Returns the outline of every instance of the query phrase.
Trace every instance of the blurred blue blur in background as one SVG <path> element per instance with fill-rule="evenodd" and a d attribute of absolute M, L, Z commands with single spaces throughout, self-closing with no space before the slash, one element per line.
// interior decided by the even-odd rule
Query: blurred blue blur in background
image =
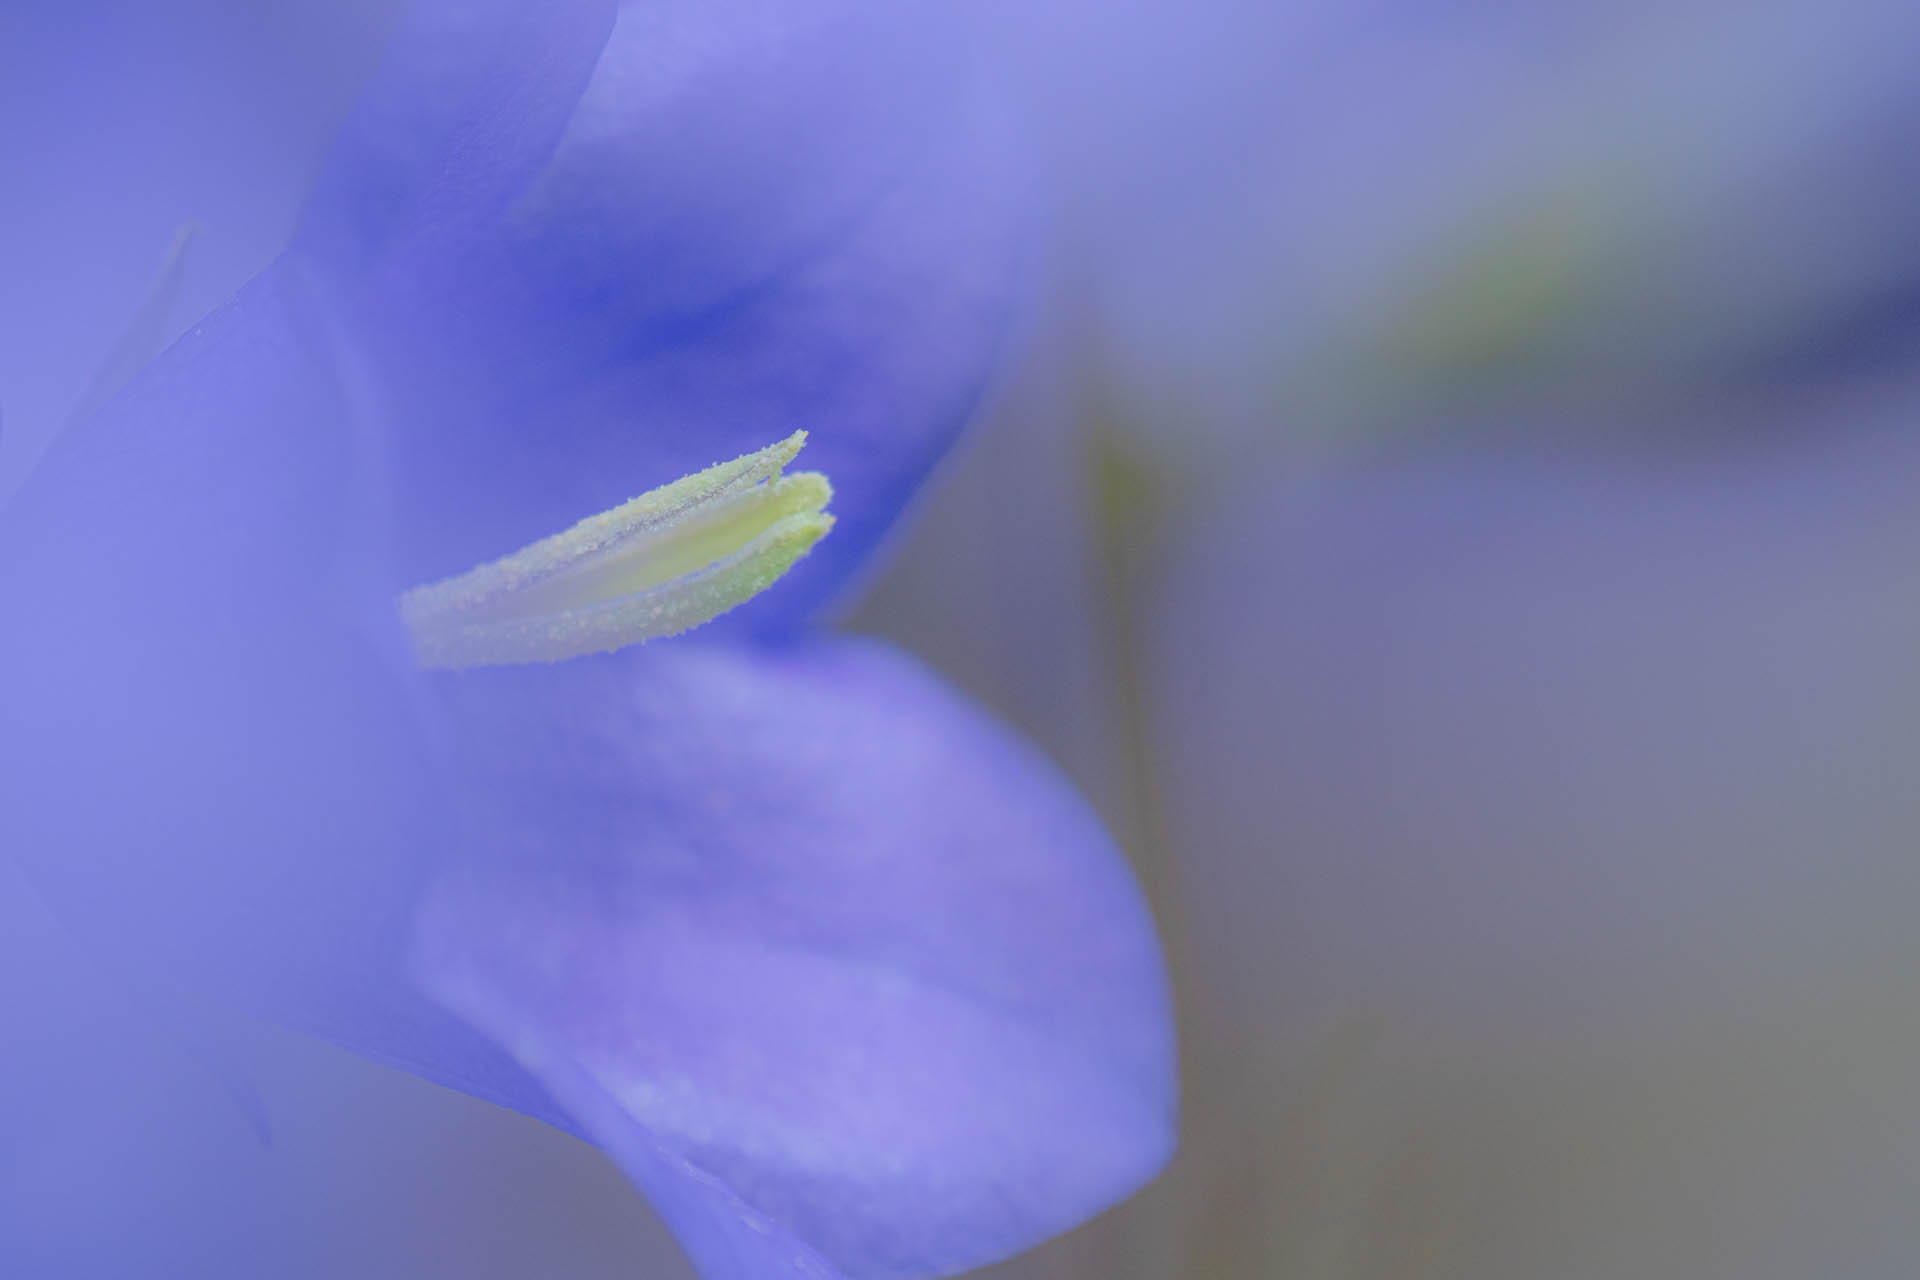
<path fill-rule="evenodd" d="M 991 1275 L 1346 1280 L 1901 1277 L 1920 1271 L 1920 1008 L 1920 673 L 1920 6 L 1888 0 L 1495 3 L 1001 0 L 967 9 L 968 53 L 987 68 L 1040 221 L 991 395 L 841 624 L 899 642 L 1037 741 L 1101 812 L 1149 893 L 1172 967 L 1183 1054 L 1182 1153 L 1146 1193 Z M 71 956 L 55 988 L 38 979 L 60 931 L 24 884 L 0 879 L 0 1231 L 7 1275 L 105 1275 L 131 1248 L 167 1262 L 152 1274 L 468 1277 L 692 1275 L 642 1201 L 594 1149 L 526 1118 L 222 1011 L 180 1036 Z M 292 234 L 325 152 L 398 21 L 396 0 L 253 5 L 227 0 L 7 0 L 0 33 L 0 502 L 24 482 L 139 307 L 180 226 L 198 224 L 169 335 L 178 335 L 267 264 Z"/>

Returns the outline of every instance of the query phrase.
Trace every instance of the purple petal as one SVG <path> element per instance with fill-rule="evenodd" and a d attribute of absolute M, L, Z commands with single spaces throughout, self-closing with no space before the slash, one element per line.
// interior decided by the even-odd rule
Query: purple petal
<path fill-rule="evenodd" d="M 11 493 L 75 407 L 137 309 L 182 224 L 197 222 L 204 228 L 189 256 L 171 337 L 224 301 L 282 250 L 314 181 L 316 165 L 378 46 L 380 0 L 249 6 L 242 21 L 227 0 L 175 0 L 133 6 L 117 0 L 7 0 L 0 24 L 0 279 L 5 281 L 0 309 L 0 497 Z"/>
<path fill-rule="evenodd" d="M 342 370 L 354 357 L 333 294 L 300 259 L 276 264 L 179 342 L 112 404 L 68 433 L 0 515 L 0 595 L 10 602 L 0 641 L 0 774 L 9 781 L 0 844 L 86 942 L 160 983 L 178 982 L 564 1125 L 564 1118 L 519 1069 L 396 981 L 395 964 L 415 893 L 433 862 L 451 851 L 441 764 L 418 702 L 392 599 L 398 581 L 384 546 L 391 521 L 386 446 L 365 372 Z M 568 97 L 563 26 L 543 4 L 488 7 L 493 46 L 541 52 L 518 63 L 484 60 L 473 43 L 441 52 L 481 85 L 441 114 L 458 146 L 412 214 L 478 216 L 510 157 L 552 141 L 598 50 L 572 34 L 576 74 Z M 398 69 L 372 92 L 366 112 L 375 117 Z M 560 98 L 546 113 L 494 109 Z M 374 159 L 361 183 L 379 186 Z"/>
<path fill-rule="evenodd" d="M 558 1113 L 516 1068 L 409 992 L 394 974 L 413 899 L 433 863 L 454 850 L 443 774 L 395 615 L 378 534 L 384 520 L 378 449 L 330 358 L 326 306 L 293 269 L 272 270 L 178 344 L 96 417 L 70 431 L 0 517 L 0 593 L 10 604 L 0 638 L 0 842 L 71 929 L 155 983 L 177 982 L 550 1119 Z"/>
<path fill-rule="evenodd" d="M 1018 224 L 1005 135 L 952 32 L 933 10 L 847 0 L 821 6 L 728 2 L 628 4 L 551 161 L 503 213 L 445 230 L 428 218 L 375 268 L 327 247 L 341 238 L 337 213 L 368 202 L 323 194 L 307 242 L 345 274 L 401 397 L 402 564 L 414 581 L 460 571 L 692 470 L 806 428 L 813 432 L 805 464 L 833 478 L 839 528 L 755 616 L 762 628 L 788 622 L 822 602 L 865 558 L 970 412 L 1009 308 Z M 381 112 L 381 138 L 439 134 L 430 77 Z"/>
<path fill-rule="evenodd" d="M 302 247 L 338 267 L 371 268 L 394 256 L 426 253 L 444 256 L 498 231 L 499 220 L 547 165 L 591 75 L 614 19 L 615 0 L 425 0 L 414 5 L 339 138 L 299 236 Z"/>
<path fill-rule="evenodd" d="M 812 1252 L 856 1277 L 942 1273 L 985 1263 L 1068 1227 L 1137 1187 L 1166 1159 L 1172 1138 L 1172 1054 L 1164 978 L 1152 928 L 1131 877 L 1092 816 L 1046 765 L 911 664 L 875 646 L 844 642 L 769 653 L 685 645 L 537 673 L 482 673 L 443 685 L 471 756 L 475 829 L 492 833 L 496 864 L 443 881 L 422 920 L 418 970 L 423 987 L 517 1056 L 653 1194 L 711 1275 L 808 1274 Z M 763 1221 L 752 1235 L 737 1230 L 729 1196 Z M 755 1239 L 774 1254 L 715 1260 Z"/>

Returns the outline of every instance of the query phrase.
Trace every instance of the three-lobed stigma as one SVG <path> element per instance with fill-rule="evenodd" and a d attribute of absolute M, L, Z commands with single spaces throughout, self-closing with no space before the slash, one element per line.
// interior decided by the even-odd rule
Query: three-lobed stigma
<path fill-rule="evenodd" d="M 745 602 L 781 578 L 834 524 L 825 510 L 832 488 L 820 473 L 781 474 L 806 441 L 801 430 L 779 443 L 675 481 L 471 571 L 404 592 L 399 603 L 418 663 L 426 668 L 451 669 L 565 660 L 685 632 Z"/>

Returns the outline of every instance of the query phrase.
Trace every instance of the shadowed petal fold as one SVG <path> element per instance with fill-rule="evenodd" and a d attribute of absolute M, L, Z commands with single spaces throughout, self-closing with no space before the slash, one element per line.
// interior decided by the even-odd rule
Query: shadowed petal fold
<path fill-rule="evenodd" d="M 778 7 L 738 0 L 669 0 L 624 5 L 575 110 L 558 133 L 535 130 L 551 154 L 509 148 L 501 175 L 486 165 L 421 197 L 449 132 L 429 54 L 399 51 L 396 63 L 423 71 L 366 117 L 311 211 L 301 243 L 339 274 L 397 392 L 402 569 L 408 583 L 454 574 L 629 498 L 656 475 L 682 475 L 805 428 L 813 434 L 808 462 L 834 479 L 840 528 L 748 625 L 763 631 L 788 627 L 848 581 L 964 422 L 983 384 L 1015 291 L 1021 202 L 1003 117 L 975 71 L 952 14 L 862 0 Z M 473 96 L 491 81 L 464 70 L 448 92 Z"/>
<path fill-rule="evenodd" d="M 442 259 L 499 232 L 499 222 L 549 162 L 601 55 L 617 7 L 614 0 L 424 0 L 414 3 L 330 152 L 325 171 L 296 238 L 305 249 L 340 270 L 374 270 L 402 256 L 436 255 Z"/>
<path fill-rule="evenodd" d="M 824 643 L 770 653 L 688 645 L 534 672 L 480 672 L 442 685 L 469 755 L 470 817 L 496 857 L 437 885 L 421 922 L 416 972 L 424 988 L 515 1055 L 652 1194 L 710 1275 L 806 1275 L 814 1253 L 851 1276 L 941 1274 L 988 1262 L 1066 1228 L 1138 1187 L 1169 1154 L 1173 1119 L 1171 1034 L 1158 945 L 1134 883 L 1095 819 L 1044 763 L 909 662 L 868 643 Z M 747 1236 L 776 1260 L 725 1262 L 740 1212 L 762 1225 Z"/>

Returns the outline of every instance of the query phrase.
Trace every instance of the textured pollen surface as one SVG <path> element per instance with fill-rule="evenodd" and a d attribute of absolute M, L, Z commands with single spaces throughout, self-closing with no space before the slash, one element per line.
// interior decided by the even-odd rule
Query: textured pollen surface
<path fill-rule="evenodd" d="M 469 572 L 407 591 L 399 603 L 421 666 L 447 668 L 557 661 L 671 635 L 696 627 L 764 591 L 798 561 L 834 524 L 825 511 L 832 488 L 819 473 L 780 474 L 807 439 L 803 430 L 774 445 L 677 480 Z"/>

